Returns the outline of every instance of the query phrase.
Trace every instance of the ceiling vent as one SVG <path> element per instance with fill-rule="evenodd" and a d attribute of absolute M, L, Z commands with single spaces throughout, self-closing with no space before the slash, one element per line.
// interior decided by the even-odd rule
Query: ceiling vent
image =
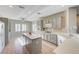
<path fill-rule="evenodd" d="M 25 9 L 25 7 L 24 7 L 20 5 L 21 6 L 17 6 L 21 9 Z"/>

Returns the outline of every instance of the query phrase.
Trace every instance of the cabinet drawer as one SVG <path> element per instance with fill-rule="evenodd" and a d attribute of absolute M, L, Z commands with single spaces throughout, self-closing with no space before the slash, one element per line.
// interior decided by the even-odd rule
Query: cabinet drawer
<path fill-rule="evenodd" d="M 51 34 L 51 42 L 57 45 L 57 35 L 53 34 Z"/>

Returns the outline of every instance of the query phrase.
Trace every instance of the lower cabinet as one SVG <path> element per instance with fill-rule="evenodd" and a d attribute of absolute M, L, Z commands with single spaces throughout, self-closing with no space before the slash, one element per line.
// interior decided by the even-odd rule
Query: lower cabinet
<path fill-rule="evenodd" d="M 40 37 L 41 38 L 32 39 L 34 40 L 30 39 L 28 39 L 32 42 L 30 44 L 26 45 L 26 47 L 29 53 L 32 54 L 37 54 L 41 53 L 42 45 L 42 38 Z"/>
<path fill-rule="evenodd" d="M 26 41 L 26 45 L 24 46 L 24 50 L 27 50 L 29 52 L 27 53 L 34 54 L 40 54 L 42 49 L 42 37 L 33 38 L 33 39 L 30 38 L 25 35 L 22 36 L 24 36 L 26 40 L 24 41 Z M 26 53 L 26 52 L 25 51 L 25 53 Z"/>
<path fill-rule="evenodd" d="M 50 42 L 56 45 L 58 45 L 58 41 L 57 36 L 56 34 L 51 34 L 51 38 Z"/>
<path fill-rule="evenodd" d="M 56 42 L 58 42 L 57 37 L 57 35 L 56 34 L 46 33 L 44 34 L 43 35 L 43 39 L 56 45 L 58 45 L 58 43 Z"/>
<path fill-rule="evenodd" d="M 63 44 L 63 43 L 65 39 L 66 38 L 60 35 L 50 33 L 46 33 L 44 34 L 43 35 L 43 39 L 45 40 L 58 46 L 59 45 Z"/>

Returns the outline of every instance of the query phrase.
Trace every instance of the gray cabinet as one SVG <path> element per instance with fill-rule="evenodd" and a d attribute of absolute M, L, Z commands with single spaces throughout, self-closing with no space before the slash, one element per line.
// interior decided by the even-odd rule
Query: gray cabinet
<path fill-rule="evenodd" d="M 52 16 L 52 26 L 54 30 L 63 29 L 65 26 L 65 13 L 63 12 L 56 14 Z"/>
<path fill-rule="evenodd" d="M 54 43 L 54 44 L 58 45 L 58 41 L 57 36 L 56 34 L 51 34 L 51 38 L 50 42 Z"/>
<path fill-rule="evenodd" d="M 57 36 L 58 35 L 50 33 L 46 33 L 44 34 L 43 35 L 43 39 L 56 45 L 58 45 L 58 41 Z"/>
<path fill-rule="evenodd" d="M 26 45 L 26 47 L 29 53 L 32 54 L 36 54 L 41 53 L 42 46 L 42 42 L 41 37 L 39 38 L 33 39 L 33 40 L 28 38 L 28 40 L 30 43 Z"/>
<path fill-rule="evenodd" d="M 41 38 L 37 38 L 37 39 L 32 40 L 32 52 L 33 54 L 37 53 L 41 53 L 42 46 L 42 42 Z"/>
<path fill-rule="evenodd" d="M 47 41 L 49 41 L 50 43 L 51 38 L 51 34 L 49 32 L 47 35 Z"/>
<path fill-rule="evenodd" d="M 26 44 L 26 48 L 30 54 L 36 54 L 41 53 L 42 45 L 42 38 L 40 37 L 33 39 L 31 39 L 26 36 L 24 36 L 26 39 L 26 43 L 28 40 L 28 44 Z"/>
<path fill-rule="evenodd" d="M 44 35 L 43 33 L 43 39 L 49 41 L 50 41 L 50 34 L 49 33 L 45 33 Z"/>

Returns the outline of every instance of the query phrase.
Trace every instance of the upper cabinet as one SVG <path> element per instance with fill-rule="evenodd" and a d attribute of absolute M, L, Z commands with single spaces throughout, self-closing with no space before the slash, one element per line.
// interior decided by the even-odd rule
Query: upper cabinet
<path fill-rule="evenodd" d="M 52 23 L 51 17 L 44 17 L 42 18 L 43 22 L 43 26 L 44 28 L 48 26 L 45 25 L 50 24 Z"/>
<path fill-rule="evenodd" d="M 43 27 L 42 23 L 43 24 L 41 20 L 36 20 L 38 21 L 33 21 L 32 24 L 32 30 L 33 32 L 37 31 L 41 31 L 42 29 L 42 25 Z"/>
<path fill-rule="evenodd" d="M 51 29 L 56 30 L 61 30 L 61 32 L 64 28 L 65 30 L 65 12 L 61 12 L 59 13 L 45 17 L 42 17 L 43 24 L 43 28 L 44 30 L 48 28 L 46 27 L 50 28 L 48 27 L 51 27 Z M 48 26 L 46 25 L 50 25 Z"/>
<path fill-rule="evenodd" d="M 63 29 L 65 26 L 65 16 L 61 14 L 53 16 L 53 17 L 52 21 L 53 19 L 52 26 L 53 24 L 53 29 Z"/>
<path fill-rule="evenodd" d="M 42 31 L 40 30 L 45 31 L 50 31 L 51 33 L 52 30 L 57 31 L 65 31 L 65 23 L 66 25 L 65 20 L 66 22 L 65 17 L 65 12 L 60 12 L 62 13 L 59 13 L 45 17 L 41 17 L 40 20 L 34 21 L 33 23 L 34 27 L 33 25 L 34 29 L 35 32 L 35 30 L 38 31 Z"/>

